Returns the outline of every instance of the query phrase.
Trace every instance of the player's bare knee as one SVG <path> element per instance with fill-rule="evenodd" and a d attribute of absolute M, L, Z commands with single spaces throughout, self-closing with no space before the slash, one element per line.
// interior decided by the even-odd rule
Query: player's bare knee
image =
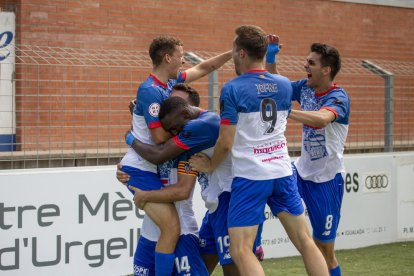
<path fill-rule="evenodd" d="M 244 255 L 242 254 L 244 254 L 249 251 L 249 248 L 246 247 L 241 244 L 236 246 L 233 246 L 231 243 L 230 245 L 230 254 L 233 259 L 238 260 Z"/>
<path fill-rule="evenodd" d="M 166 236 L 175 237 L 180 235 L 181 229 L 179 221 L 173 221 L 169 222 L 161 228 L 160 226 L 161 233 L 162 231 Z"/>

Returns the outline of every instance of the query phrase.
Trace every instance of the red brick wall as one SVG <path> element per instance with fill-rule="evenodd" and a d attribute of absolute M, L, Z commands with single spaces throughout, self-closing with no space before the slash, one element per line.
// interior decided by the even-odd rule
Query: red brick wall
<path fill-rule="evenodd" d="M 138 1 L 82 0 L 78 1 L 56 0 L 34 0 L 6 1 L 2 0 L 0 7 L 15 10 L 17 15 L 17 45 L 35 45 L 65 47 L 83 49 L 138 50 L 146 51 L 153 37 L 162 34 L 174 35 L 183 39 L 185 50 L 219 52 L 230 49 L 235 27 L 244 24 L 260 25 L 266 32 L 279 34 L 283 45 L 282 53 L 286 56 L 305 56 L 311 42 L 323 42 L 337 47 L 344 58 L 377 59 L 414 62 L 412 47 L 414 43 L 414 9 L 313 0 L 233 1 L 214 0 L 210 1 L 195 0 L 191 1 Z M 149 69 L 108 72 L 108 68 L 30 68 L 17 66 L 17 107 L 18 141 L 25 145 L 20 149 L 51 149 L 91 148 L 123 146 L 120 135 L 130 119 L 126 107 L 129 98 L 134 96 L 137 84 L 144 79 Z M 355 142 L 381 140 L 383 135 L 383 81 L 380 77 L 339 74 L 337 82 L 347 88 L 352 100 L 351 130 L 348 141 Z M 407 110 L 413 102 L 413 78 L 406 78 L 401 85 L 406 87 L 396 91 L 396 95 L 404 95 L 404 100 L 397 102 L 395 108 Z M 396 136 L 412 140 L 414 136 L 407 126 L 413 126 L 411 120 L 405 124 L 406 114 L 397 114 Z M 295 142 L 300 142 L 300 135 L 297 129 L 288 129 L 288 134 L 295 137 Z M 204 86 L 196 83 L 204 96 L 207 92 Z M 294 79 L 304 77 L 298 74 L 286 74 Z M 220 83 L 229 79 L 229 73 L 225 73 Z M 89 112 L 90 108 L 98 108 L 98 112 Z M 372 124 L 367 124 L 367 115 L 371 120 Z M 381 100 L 370 101 L 370 97 Z"/>
<path fill-rule="evenodd" d="M 153 37 L 162 33 L 176 35 L 184 41 L 186 49 L 193 49 L 211 51 L 220 51 L 230 48 L 235 27 L 242 24 L 253 24 L 261 26 L 265 31 L 279 34 L 285 47 L 285 53 L 291 55 L 302 55 L 307 52 L 309 43 L 320 41 L 336 46 L 345 57 L 377 58 L 413 61 L 412 47 L 414 40 L 414 9 L 314 0 L 275 0 L 261 1 L 231 0 L 155 1 L 70 0 L 21 0 L 19 1 L 1 1 L 2 5 L 7 2 L 17 2 L 18 43 L 70 47 L 117 49 L 135 49 L 146 50 Z"/>

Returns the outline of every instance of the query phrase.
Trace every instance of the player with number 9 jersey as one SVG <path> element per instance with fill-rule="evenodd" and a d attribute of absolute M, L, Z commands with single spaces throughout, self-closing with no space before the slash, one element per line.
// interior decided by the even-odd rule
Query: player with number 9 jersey
<path fill-rule="evenodd" d="M 285 134 L 287 119 L 291 106 L 291 85 L 288 79 L 279 75 L 273 75 L 263 70 L 249 71 L 227 83 L 222 89 L 220 100 L 221 106 L 221 124 L 237 125 L 237 129 L 232 150 L 234 173 L 234 177 L 241 177 L 253 180 L 263 180 L 284 177 L 292 174 Z M 262 170 L 257 171 L 258 167 Z"/>
<path fill-rule="evenodd" d="M 237 125 L 232 150 L 232 157 L 234 176 L 232 187 L 232 196 L 230 205 L 228 227 L 239 227 L 256 225 L 261 223 L 265 220 L 264 213 L 264 208 L 267 201 L 274 215 L 284 210 L 294 215 L 299 215 L 303 213 L 303 208 L 292 174 L 292 169 L 285 134 L 287 119 L 291 106 L 292 87 L 290 82 L 286 77 L 271 74 L 264 70 L 251 70 L 230 81 L 223 87 L 220 99 L 221 109 L 221 125 Z M 267 190 L 259 194 L 257 190 Z M 290 196 L 280 196 L 284 194 Z"/>

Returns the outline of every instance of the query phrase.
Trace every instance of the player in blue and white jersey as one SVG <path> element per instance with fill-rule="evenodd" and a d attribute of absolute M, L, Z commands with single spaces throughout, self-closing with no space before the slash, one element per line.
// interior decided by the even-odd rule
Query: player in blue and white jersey
<path fill-rule="evenodd" d="M 190 82 L 200 78 L 223 65 L 231 57 L 229 52 L 224 53 L 203 62 L 183 72 L 179 71 L 184 62 L 182 42 L 174 37 L 161 36 L 154 39 L 150 46 L 149 52 L 153 65 L 152 71 L 147 80 L 142 83 L 138 89 L 136 103 L 132 121 L 132 134 L 147 143 L 156 144 L 165 141 L 171 136 L 162 129 L 158 119 L 158 113 L 160 105 L 169 95 L 174 84 L 178 82 Z M 160 229 L 161 233 L 156 247 L 155 260 L 156 275 L 170 275 L 173 267 L 174 259 L 174 251 L 180 232 L 178 216 L 172 203 L 149 203 L 143 208 Z M 161 189 L 163 186 L 157 174 L 157 167 L 141 157 L 132 149 L 128 149 L 128 151 L 121 161 L 122 169 L 131 176 L 129 184 L 145 190 Z"/>
<path fill-rule="evenodd" d="M 208 154 L 212 154 L 214 144 L 217 139 L 220 122 L 219 115 L 189 105 L 184 101 L 176 97 L 171 97 L 163 103 L 159 115 L 161 121 L 164 128 L 173 134 L 178 134 L 162 145 L 153 145 L 143 144 L 138 140 L 134 140 L 132 147 L 153 163 L 160 163 L 181 153 L 180 157 L 187 156 L 187 162 L 190 156 L 202 150 Z M 227 225 L 227 215 L 230 186 L 232 177 L 232 172 L 231 160 L 229 159 L 214 171 L 206 175 L 202 174 L 198 175 L 198 179 L 201 186 L 201 193 L 208 211 L 204 220 L 200 233 L 202 254 L 210 273 L 214 270 L 218 260 L 222 266 L 224 275 L 239 275 L 238 271 L 229 254 L 229 241 Z M 178 200 L 183 188 L 175 185 L 166 189 L 155 191 L 143 191 L 136 189 L 135 202 L 138 206 L 144 202 L 150 201 L 159 202 Z M 186 163 L 187 169 L 192 170 Z"/>
<path fill-rule="evenodd" d="M 195 179 L 194 172 L 190 171 L 182 171 L 177 175 L 179 162 L 177 158 L 166 162 L 158 166 L 158 173 L 165 187 L 174 184 L 180 187 L 180 192 L 174 203 L 180 220 L 181 234 L 176 247 L 173 275 L 209 275 L 199 251 L 198 225 L 192 207 L 192 196 Z M 155 247 L 160 235 L 160 230 L 149 217 L 145 215 L 143 221 L 140 237 L 134 255 L 134 276 L 140 276 L 142 275 L 151 276 L 155 275 Z M 194 106 L 199 106 L 200 100 L 198 93 L 192 88 L 185 84 L 179 84 L 173 85 L 173 90 L 170 97 L 180 97 L 186 100 L 190 104 Z M 127 183 L 130 177 L 118 168 L 117 173 L 118 180 L 123 183 Z M 131 102 L 130 106 L 135 106 L 135 102 Z M 180 161 L 180 168 L 182 166 Z"/>
<path fill-rule="evenodd" d="M 152 146 L 135 140 L 132 145 L 142 156 L 149 159 L 152 163 L 162 162 L 185 150 L 188 157 L 208 146 L 203 152 L 212 155 L 212 147 L 217 139 L 220 120 L 216 114 L 191 107 L 181 99 L 171 98 L 163 102 L 159 117 L 164 128 L 177 135 L 163 145 Z M 202 196 L 208 209 L 200 230 L 200 234 L 202 254 L 210 273 L 211 273 L 219 260 L 225 275 L 239 275 L 238 271 L 229 254 L 229 241 L 227 223 L 227 214 L 230 195 L 232 172 L 231 161 L 229 157 L 221 166 L 208 175 L 200 174 L 198 178 L 200 183 Z M 139 191 L 134 198 L 136 205 L 143 201 L 176 200 L 181 188 L 178 185 L 161 191 Z M 261 241 L 257 240 L 256 245 Z"/>
<path fill-rule="evenodd" d="M 349 97 L 343 88 L 333 83 L 334 79 L 341 67 L 341 59 L 338 50 L 331 46 L 315 42 L 311 47 L 304 67 L 307 73 L 307 79 L 292 82 L 293 92 L 292 100 L 299 102 L 301 110 L 292 110 L 289 117 L 303 124 L 301 156 L 294 163 L 299 191 L 307 207 L 310 220 L 313 230 L 313 237 L 325 258 L 331 276 L 341 275 L 340 267 L 335 255 L 334 248 L 336 235 L 340 218 L 340 213 L 344 190 L 344 182 L 345 172 L 343 154 L 348 131 L 350 111 L 350 102 Z M 269 56 L 277 54 L 277 40 L 268 50 Z M 273 72 L 277 72 L 275 62 L 267 61 L 267 68 Z"/>
<path fill-rule="evenodd" d="M 206 165 L 204 162 L 197 163 L 197 156 L 189 160 L 192 167 L 199 171 L 212 171 L 231 153 L 233 164 L 234 178 L 232 184 L 230 205 L 228 215 L 228 224 L 231 243 L 230 248 L 231 255 L 242 274 L 247 275 L 264 275 L 263 268 L 250 249 L 254 243 L 259 224 L 265 220 L 264 209 L 267 202 L 273 214 L 277 215 L 292 241 L 302 255 L 307 272 L 311 275 L 329 275 L 323 257 L 310 236 L 304 215 L 304 211 L 294 178 L 288 153 L 286 138 L 284 134 L 288 115 L 291 108 L 291 98 L 292 88 L 289 80 L 282 76 L 270 74 L 264 70 L 263 60 L 267 46 L 267 35 L 262 29 L 256 26 L 242 26 L 236 29 L 236 36 L 233 43 L 233 59 L 238 77 L 225 84 L 221 90 L 220 103 L 221 124 L 219 137 L 215 146 L 213 155 Z"/>
<path fill-rule="evenodd" d="M 179 191 L 176 195 L 174 203 L 180 220 L 181 232 L 175 251 L 175 258 L 174 267 L 172 275 L 188 276 L 193 275 L 205 276 L 209 275 L 205 264 L 199 250 L 198 225 L 192 207 L 192 200 L 193 190 L 197 173 L 190 170 L 185 170 L 185 162 L 179 158 L 171 162 L 165 162 L 161 170 L 163 174 L 161 176 L 168 180 L 164 187 L 166 188 L 171 185 L 180 187 Z M 155 275 L 155 261 L 154 257 L 156 242 L 158 241 L 160 233 L 159 229 L 148 216 L 145 216 L 143 222 L 140 236 L 134 256 L 134 275 L 138 276 L 142 275 L 151 276 Z M 139 271 L 147 271 L 149 274 L 140 274 Z M 162 202 L 172 202 L 170 201 L 159 201 Z M 166 164 L 172 165 L 170 167 Z M 170 175 L 163 175 L 166 173 Z"/>

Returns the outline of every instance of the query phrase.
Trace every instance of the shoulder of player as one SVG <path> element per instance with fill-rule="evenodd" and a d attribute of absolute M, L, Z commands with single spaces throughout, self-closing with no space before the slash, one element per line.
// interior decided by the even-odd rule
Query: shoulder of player
<path fill-rule="evenodd" d="M 218 125 L 219 127 L 220 122 L 220 118 L 216 113 L 209 111 L 203 110 L 202 112 L 201 110 L 199 117 L 196 118 L 191 120 L 185 125 L 184 130 L 203 131 L 201 132 L 209 131 L 211 125 Z"/>
<path fill-rule="evenodd" d="M 289 78 L 283 75 L 278 74 L 274 74 L 267 72 L 267 75 L 270 77 L 279 81 L 285 81 L 290 83 L 290 82 Z"/>
<path fill-rule="evenodd" d="M 159 97 L 157 96 L 162 94 L 162 92 L 157 89 L 157 87 L 151 84 L 144 84 L 144 83 L 138 88 L 138 92 L 137 94 L 138 100 L 143 97 L 146 98 Z"/>
<path fill-rule="evenodd" d="M 347 92 L 341 87 L 340 86 L 336 86 L 326 95 L 333 97 L 331 96 L 338 97 L 342 97 L 349 98 L 349 96 Z"/>

